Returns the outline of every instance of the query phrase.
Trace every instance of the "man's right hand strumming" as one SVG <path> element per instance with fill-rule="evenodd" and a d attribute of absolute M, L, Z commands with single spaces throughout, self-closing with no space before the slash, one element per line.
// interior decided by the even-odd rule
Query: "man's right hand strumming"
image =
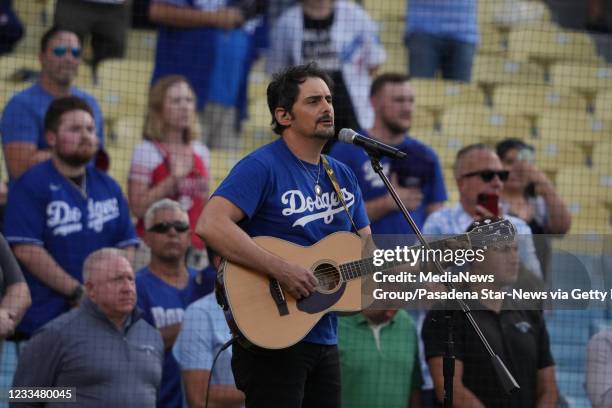
<path fill-rule="evenodd" d="M 284 262 L 286 263 L 271 272 L 272 277 L 277 280 L 286 291 L 288 291 L 291 296 L 298 300 L 308 296 L 314 292 L 319 282 L 312 272 L 299 265 Z"/>

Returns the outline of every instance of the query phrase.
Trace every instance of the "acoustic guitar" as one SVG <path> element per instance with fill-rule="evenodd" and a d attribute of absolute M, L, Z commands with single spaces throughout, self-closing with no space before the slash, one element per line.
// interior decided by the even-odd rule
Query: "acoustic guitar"
<path fill-rule="evenodd" d="M 253 238 L 258 245 L 290 262 L 300 265 L 312 271 L 320 283 L 314 293 L 307 297 L 297 300 L 283 290 L 278 281 L 251 270 L 245 266 L 227 262 L 221 272 L 226 296 L 234 322 L 242 334 L 252 343 L 263 348 L 274 349 L 286 348 L 300 341 L 314 326 L 324 314 L 332 311 L 343 312 L 354 312 L 362 310 L 362 287 L 367 277 L 375 272 L 401 266 L 399 262 L 387 262 L 381 267 L 374 266 L 372 258 L 362 258 L 362 240 L 355 234 L 348 232 L 336 232 L 307 248 L 278 238 L 263 236 Z M 502 220 L 481 224 L 470 232 L 430 243 L 431 248 L 445 247 L 448 240 L 464 241 L 470 246 L 480 247 L 514 239 L 515 229 L 510 221 Z"/>

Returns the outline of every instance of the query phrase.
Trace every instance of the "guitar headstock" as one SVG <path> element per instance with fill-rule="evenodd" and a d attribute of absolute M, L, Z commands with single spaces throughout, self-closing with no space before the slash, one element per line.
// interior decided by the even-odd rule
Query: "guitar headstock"
<path fill-rule="evenodd" d="M 514 240 L 516 235 L 516 230 L 511 221 L 503 219 L 483 219 L 485 220 L 475 221 L 470 227 L 468 234 L 473 247 L 483 247 L 501 242 L 509 242 Z"/>

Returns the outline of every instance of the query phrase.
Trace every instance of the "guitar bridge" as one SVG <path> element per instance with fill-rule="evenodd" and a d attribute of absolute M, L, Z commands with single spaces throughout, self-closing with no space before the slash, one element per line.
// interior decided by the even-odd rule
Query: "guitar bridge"
<path fill-rule="evenodd" d="M 276 304 L 279 312 L 279 316 L 284 316 L 289 314 L 287 303 L 284 294 L 280 285 L 276 279 L 270 279 L 270 283 L 269 287 L 270 289 L 270 293 Z"/>

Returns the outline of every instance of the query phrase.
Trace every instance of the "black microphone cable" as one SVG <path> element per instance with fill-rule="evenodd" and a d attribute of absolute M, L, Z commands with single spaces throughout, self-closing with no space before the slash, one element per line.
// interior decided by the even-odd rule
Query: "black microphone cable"
<path fill-rule="evenodd" d="M 211 366 L 210 373 L 208 380 L 208 384 L 207 389 L 205 403 L 205 408 L 209 408 L 208 407 L 210 392 L 211 382 L 213 375 L 213 371 L 218 358 L 222 352 L 228 348 L 230 346 L 236 341 L 236 337 L 232 337 L 231 339 L 222 345 L 222 346 L 216 354 L 213 360 L 213 362 Z"/>

